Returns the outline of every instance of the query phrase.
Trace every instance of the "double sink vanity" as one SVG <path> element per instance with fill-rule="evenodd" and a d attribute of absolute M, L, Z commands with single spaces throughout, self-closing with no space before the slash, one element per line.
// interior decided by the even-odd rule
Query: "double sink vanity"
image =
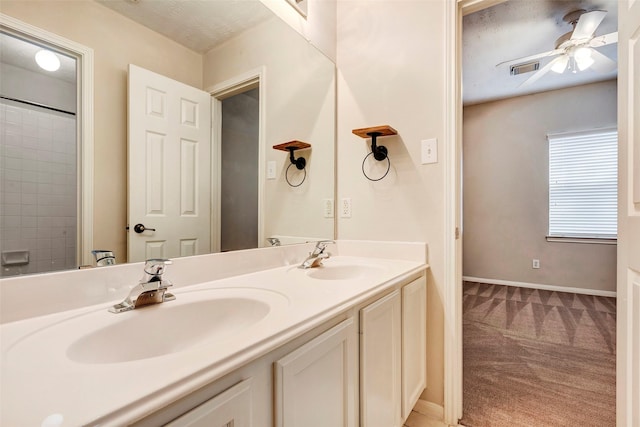
<path fill-rule="evenodd" d="M 1 357 L 0 424 L 10 426 L 138 425 L 143 426 L 317 426 L 401 427 L 426 385 L 426 244 L 418 243 L 338 241 L 327 249 L 333 254 L 312 268 L 297 268 L 314 247 L 314 243 L 249 250 L 176 259 L 163 275 L 174 284 L 170 290 L 176 299 L 114 314 L 107 309 L 128 296 L 142 274 L 142 263 L 6 279 L 0 285 L 2 324 L 0 328 Z"/>

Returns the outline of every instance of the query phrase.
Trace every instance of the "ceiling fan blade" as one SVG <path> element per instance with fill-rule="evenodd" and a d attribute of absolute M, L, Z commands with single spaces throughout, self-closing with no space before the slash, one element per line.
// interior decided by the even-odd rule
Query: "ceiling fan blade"
<path fill-rule="evenodd" d="M 604 35 L 595 37 L 587 43 L 591 47 L 599 47 L 604 46 L 609 44 L 613 44 L 618 42 L 618 32 L 615 32 Z"/>
<path fill-rule="evenodd" d="M 554 65 L 558 62 L 563 59 L 563 55 L 555 58 L 522 83 L 519 87 L 525 87 L 534 83 L 550 71 Z"/>
<path fill-rule="evenodd" d="M 496 65 L 496 67 L 507 64 L 512 63 L 525 63 L 537 59 L 554 56 L 559 54 L 564 53 L 565 49 L 556 49 L 554 50 L 545 52 L 525 57 L 518 58 L 502 62 Z"/>
<path fill-rule="evenodd" d="M 596 11 L 587 12 L 581 15 L 579 18 L 571 37 L 571 40 L 587 39 L 591 37 L 604 18 L 607 12 L 600 10 L 594 10 Z"/>
<path fill-rule="evenodd" d="M 607 73 L 612 71 L 617 68 L 617 63 L 608 57 L 601 53 L 595 49 L 591 49 L 591 57 L 594 61 L 591 67 L 596 71 L 602 73 Z"/>

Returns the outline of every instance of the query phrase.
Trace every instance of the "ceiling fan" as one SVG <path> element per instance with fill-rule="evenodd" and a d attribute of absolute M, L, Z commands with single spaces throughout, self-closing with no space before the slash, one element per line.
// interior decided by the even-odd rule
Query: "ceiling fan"
<path fill-rule="evenodd" d="M 556 41 L 554 50 L 503 62 L 497 65 L 498 66 L 509 63 L 524 63 L 542 58 L 555 56 L 556 57 L 522 83 L 520 87 L 529 85 L 538 80 L 550 71 L 562 73 L 568 70 L 574 73 L 591 68 L 596 71 L 605 73 L 615 70 L 617 66 L 616 62 L 604 55 L 594 48 L 617 43 L 619 33 L 615 32 L 600 36 L 594 36 L 595 31 L 604 18 L 607 12 L 602 10 L 588 11 L 581 9 L 569 13 L 563 17 L 564 21 L 574 26 L 573 30 L 559 37 Z"/>

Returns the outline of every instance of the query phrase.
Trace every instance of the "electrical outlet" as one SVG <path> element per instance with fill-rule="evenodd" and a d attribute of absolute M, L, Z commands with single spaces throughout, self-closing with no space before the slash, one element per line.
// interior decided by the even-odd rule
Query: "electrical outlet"
<path fill-rule="evenodd" d="M 323 199 L 323 214 L 324 218 L 333 218 L 334 216 L 334 206 L 333 199 Z"/>
<path fill-rule="evenodd" d="M 540 267 L 540 260 L 536 259 L 533 259 L 532 262 L 532 268 L 535 269 L 539 269 Z"/>
<path fill-rule="evenodd" d="M 341 215 L 339 215 L 343 218 L 351 218 L 352 214 L 352 209 L 351 198 L 342 198 L 341 201 Z"/>

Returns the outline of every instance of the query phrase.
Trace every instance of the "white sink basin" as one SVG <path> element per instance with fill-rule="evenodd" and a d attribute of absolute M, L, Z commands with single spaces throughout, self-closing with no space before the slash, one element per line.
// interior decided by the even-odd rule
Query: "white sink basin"
<path fill-rule="evenodd" d="M 321 280 L 350 280 L 359 279 L 367 277 L 373 277 L 382 272 L 383 268 L 377 266 L 372 264 L 332 264 L 329 259 L 321 266 L 308 269 L 306 273 L 308 277 Z"/>
<path fill-rule="evenodd" d="M 107 312 L 106 308 L 77 316 L 41 330 L 16 343 L 6 354 L 18 358 L 23 351 L 34 352 L 34 346 L 49 343 L 50 347 L 39 351 L 56 351 L 64 353 L 66 359 L 80 364 L 110 364 L 136 361 L 184 351 L 206 343 L 225 344 L 225 340 L 232 339 L 265 319 L 270 315 L 283 310 L 288 304 L 288 299 L 282 294 L 266 290 L 247 288 L 224 288 L 182 292 L 175 292 L 176 300 L 115 314 Z"/>

